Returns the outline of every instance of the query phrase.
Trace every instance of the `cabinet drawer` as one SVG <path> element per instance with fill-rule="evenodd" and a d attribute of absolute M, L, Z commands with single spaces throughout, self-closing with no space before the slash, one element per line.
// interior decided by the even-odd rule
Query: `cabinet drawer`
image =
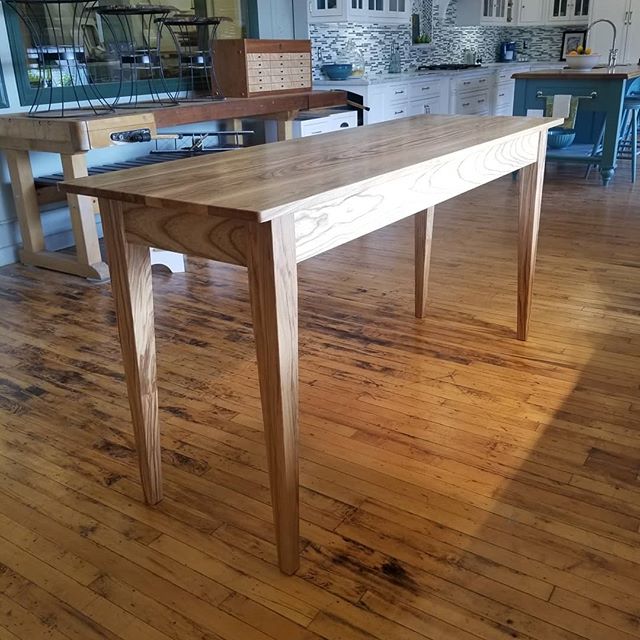
<path fill-rule="evenodd" d="M 330 132 L 334 130 L 332 123 L 329 118 L 317 118 L 304 121 L 294 121 L 294 137 L 306 137 Z"/>
<path fill-rule="evenodd" d="M 497 87 L 496 96 L 496 108 L 507 106 L 512 107 L 514 99 L 515 87 L 513 84 L 510 84 Z"/>
<path fill-rule="evenodd" d="M 386 106 L 385 111 L 385 120 L 392 120 L 407 117 L 409 114 L 409 105 L 407 101 L 403 103 L 391 104 Z"/>
<path fill-rule="evenodd" d="M 409 85 L 409 99 L 416 99 L 440 94 L 441 90 L 441 79 L 425 79 L 418 83 L 413 83 Z"/>
<path fill-rule="evenodd" d="M 408 85 L 404 84 L 400 85 L 391 85 L 385 88 L 385 102 L 387 105 L 402 102 L 406 102 L 408 98 Z"/>
<path fill-rule="evenodd" d="M 496 73 L 496 83 L 500 84 L 501 83 L 509 82 L 513 81 L 512 76 L 517 73 L 529 71 L 531 67 L 528 65 L 523 66 L 510 66 L 509 68 L 505 68 L 499 69 Z"/>
<path fill-rule="evenodd" d="M 414 100 L 409 103 L 409 115 L 412 116 L 418 115 L 439 114 L 443 112 L 441 105 L 441 96 L 432 96 L 434 97 L 424 98 L 420 100 Z"/>
<path fill-rule="evenodd" d="M 456 84 L 456 90 L 459 92 L 470 92 L 488 88 L 491 84 L 491 77 L 487 75 L 483 75 L 481 76 L 470 76 L 457 79 Z"/>
<path fill-rule="evenodd" d="M 456 114 L 478 115 L 482 115 L 490 112 L 489 96 L 487 92 L 468 95 L 461 95 L 457 97 L 456 106 Z"/>

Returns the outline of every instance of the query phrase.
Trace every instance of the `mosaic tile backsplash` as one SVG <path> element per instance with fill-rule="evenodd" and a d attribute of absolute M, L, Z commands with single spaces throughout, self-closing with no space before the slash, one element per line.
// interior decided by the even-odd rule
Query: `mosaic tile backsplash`
<path fill-rule="evenodd" d="M 310 24 L 310 35 L 313 44 L 314 70 L 315 77 L 321 77 L 319 68 L 323 62 L 329 62 L 351 42 L 359 49 L 366 61 L 368 73 L 379 73 L 387 71 L 391 51 L 394 44 L 400 48 L 404 71 L 422 64 L 432 64 L 462 62 L 464 49 L 475 49 L 484 62 L 496 62 L 500 43 L 506 40 L 515 40 L 518 44 L 519 53 L 524 53 L 533 61 L 559 60 L 564 27 L 463 27 L 456 26 L 456 0 L 451 0 L 445 16 L 439 16 L 437 6 L 431 7 L 431 0 L 414 0 L 413 11 L 421 16 L 421 24 L 427 24 L 429 15 L 433 10 L 433 42 L 430 48 L 412 48 L 411 27 L 405 26 L 350 23 Z M 526 41 L 528 46 L 525 52 L 522 45 Z"/>

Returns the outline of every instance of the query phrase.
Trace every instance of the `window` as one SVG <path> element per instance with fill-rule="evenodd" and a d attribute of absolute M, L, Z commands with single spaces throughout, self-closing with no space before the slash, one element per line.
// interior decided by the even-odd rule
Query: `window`
<path fill-rule="evenodd" d="M 148 94 L 150 86 L 160 93 L 166 87 L 175 89 L 178 85 L 178 45 L 194 44 L 184 41 L 198 36 L 181 33 L 177 38 L 164 29 L 159 40 L 157 19 L 163 17 L 162 8 L 167 7 L 165 15 L 175 7 L 180 15 L 215 16 L 230 18 L 218 27 L 217 37 L 236 38 L 244 36 L 247 9 L 245 0 L 113 0 L 43 1 L 17 2 L 13 1 L 22 16 L 3 2 L 19 95 L 23 105 L 34 104 L 72 102 L 78 98 L 104 98 L 105 103 L 115 96 L 135 92 Z M 115 6 L 120 9 L 149 6 L 147 14 L 122 16 L 109 11 Z"/>

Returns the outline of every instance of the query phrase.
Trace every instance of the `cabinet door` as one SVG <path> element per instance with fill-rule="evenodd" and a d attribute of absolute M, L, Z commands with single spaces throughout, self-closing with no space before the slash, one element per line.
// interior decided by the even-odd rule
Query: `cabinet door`
<path fill-rule="evenodd" d="M 589 19 L 592 2 L 591 0 L 572 0 L 572 21 L 580 23 L 585 23 L 589 21 Z"/>
<path fill-rule="evenodd" d="M 544 21 L 544 9 L 545 7 L 544 0 L 516 0 L 516 5 L 518 5 L 518 9 L 517 20 L 518 24 L 542 24 Z"/>
<path fill-rule="evenodd" d="M 410 8 L 411 0 L 387 0 L 387 15 L 391 18 L 396 18 L 401 20 L 409 16 Z"/>
<path fill-rule="evenodd" d="M 626 42 L 622 53 L 624 57 L 623 63 L 632 64 L 639 64 L 640 56 L 640 0 L 631 0 L 629 7 L 629 13 L 626 17 L 627 21 Z"/>
<path fill-rule="evenodd" d="M 567 23 L 572 13 L 573 7 L 573 0 L 549 0 L 549 9 L 548 22 L 554 22 Z"/>
<path fill-rule="evenodd" d="M 366 8 L 369 17 L 373 19 L 380 18 L 384 18 L 386 13 L 385 0 L 365 0 L 366 4 Z"/>
<path fill-rule="evenodd" d="M 311 0 L 309 7 L 310 17 L 321 18 L 342 17 L 344 13 L 344 0 Z"/>
<path fill-rule="evenodd" d="M 625 54 L 624 48 L 624 43 L 627 20 L 629 13 L 629 0 L 600 0 L 594 3 L 592 16 L 592 20 L 607 19 L 611 21 L 616 25 L 618 36 L 618 42 L 616 46 L 620 48 L 619 55 L 619 63 L 626 62 L 623 58 Z M 591 48 L 593 52 L 601 54 L 601 62 L 606 63 L 608 59 L 608 55 L 612 45 L 613 34 L 610 25 L 604 23 L 596 25 L 591 30 L 588 37 L 587 46 Z M 640 13 L 637 21 L 640 22 Z"/>

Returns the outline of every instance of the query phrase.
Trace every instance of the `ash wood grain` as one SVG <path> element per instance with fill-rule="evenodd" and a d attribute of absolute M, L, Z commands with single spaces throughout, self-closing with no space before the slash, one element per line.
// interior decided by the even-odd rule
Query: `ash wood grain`
<path fill-rule="evenodd" d="M 533 283 L 535 270 L 545 168 L 545 157 L 547 145 L 547 135 L 539 135 L 539 143 L 538 158 L 537 162 L 524 168 L 521 173 L 519 204 L 518 276 L 518 306 L 517 335 L 519 340 L 526 340 L 528 336 L 533 293 Z"/>
<path fill-rule="evenodd" d="M 243 266 L 247 266 L 247 223 L 226 218 L 211 216 L 204 217 L 188 212 L 124 204 L 123 209 L 127 242 L 184 253 L 191 255 Z"/>
<path fill-rule="evenodd" d="M 150 256 L 148 247 L 131 244 L 127 241 L 121 204 L 101 199 L 100 204 L 105 230 L 105 237 L 111 268 L 112 290 L 115 305 L 127 387 L 142 484 L 145 500 L 150 504 L 157 504 L 162 498 L 160 432 L 158 418 L 158 410 L 155 338 Z"/>
<path fill-rule="evenodd" d="M 428 297 L 428 285 L 433 234 L 433 227 L 435 208 L 430 208 L 415 215 L 415 314 L 417 318 L 422 318 L 426 317 Z"/>
<path fill-rule="evenodd" d="M 251 225 L 249 239 L 249 280 L 261 395 L 271 492 L 280 568 L 285 574 L 294 574 L 298 567 L 299 512 L 298 499 L 299 484 L 298 457 L 298 372 L 297 277 L 293 218 L 285 217 L 263 224 Z"/>
<path fill-rule="evenodd" d="M 144 205 L 169 208 L 174 207 L 199 213 L 261 222 L 293 212 L 321 218 L 338 202 L 353 198 L 354 207 L 343 206 L 345 220 L 374 209 L 377 202 L 393 212 L 408 208 L 412 214 L 534 161 L 537 157 L 537 134 L 561 122 L 548 119 L 522 118 L 480 118 L 472 116 L 431 116 L 410 118 L 292 141 L 282 145 L 265 145 L 244 149 L 224 157 L 192 158 L 64 183 L 62 189 L 87 195 L 109 197 L 117 192 L 119 199 Z M 396 206 L 387 195 L 395 189 L 403 189 L 407 193 Z M 370 230 L 382 227 L 370 223 Z M 304 255 L 314 255 L 312 247 Z"/>

